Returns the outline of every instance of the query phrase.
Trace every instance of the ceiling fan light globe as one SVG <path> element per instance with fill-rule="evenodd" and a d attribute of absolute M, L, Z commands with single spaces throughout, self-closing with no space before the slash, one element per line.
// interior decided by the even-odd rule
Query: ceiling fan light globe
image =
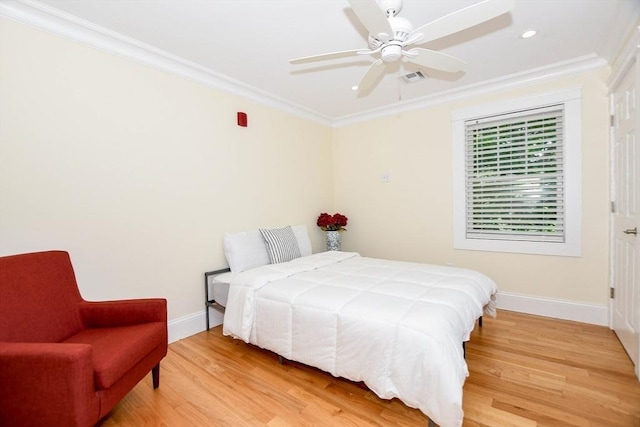
<path fill-rule="evenodd" d="M 397 61 L 401 58 L 402 54 L 402 47 L 399 45 L 392 44 L 382 48 L 381 52 L 382 62 L 389 63 Z"/>

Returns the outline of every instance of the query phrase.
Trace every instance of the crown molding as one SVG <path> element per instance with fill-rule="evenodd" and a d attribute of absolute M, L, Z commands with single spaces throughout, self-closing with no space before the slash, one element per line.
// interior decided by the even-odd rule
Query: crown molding
<path fill-rule="evenodd" d="M 637 61 L 640 54 L 640 25 L 635 27 L 626 40 L 626 42 L 621 49 L 621 53 L 617 57 L 612 66 L 612 72 L 606 85 L 614 91 L 623 79 L 627 71 Z"/>
<path fill-rule="evenodd" d="M 624 55 L 630 41 L 637 32 L 640 25 L 640 2 L 636 1 L 625 1 L 618 4 L 610 21 L 606 32 L 606 36 L 603 41 L 600 49 L 601 55 L 608 60 L 614 70 L 617 66 L 618 61 L 625 60 Z"/>
<path fill-rule="evenodd" d="M 326 126 L 332 126 L 331 118 L 294 103 L 288 101 L 229 77 L 215 72 L 205 67 L 152 46 L 65 13 L 33 0 L 23 0 L 19 1 L 0 1 L 0 15 L 91 47 L 99 49 L 172 74 L 187 78 L 210 87 L 224 91 L 291 114 L 302 118 L 314 121 Z"/>
<path fill-rule="evenodd" d="M 441 104 L 484 94 L 497 92 L 552 80 L 565 76 L 577 74 L 607 66 L 607 61 L 594 53 L 567 61 L 557 63 L 524 72 L 516 73 L 498 78 L 477 83 L 419 98 L 394 104 L 341 118 L 333 121 L 333 126 L 338 127 L 382 117 L 426 108 Z"/>

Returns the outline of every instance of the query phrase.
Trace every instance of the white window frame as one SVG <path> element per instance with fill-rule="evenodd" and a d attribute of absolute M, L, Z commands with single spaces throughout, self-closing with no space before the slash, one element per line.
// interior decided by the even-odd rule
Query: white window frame
<path fill-rule="evenodd" d="M 453 203 L 454 249 L 472 250 L 581 257 L 582 199 L 581 182 L 582 184 L 581 88 L 577 87 L 559 91 L 541 94 L 534 96 L 456 110 L 452 114 L 453 148 Z M 465 122 L 471 120 L 549 106 L 563 104 L 565 113 L 564 122 L 564 174 L 565 190 L 564 194 L 565 212 L 565 242 L 539 242 L 508 240 L 470 239 L 466 237 L 466 212 L 465 127 Z"/>

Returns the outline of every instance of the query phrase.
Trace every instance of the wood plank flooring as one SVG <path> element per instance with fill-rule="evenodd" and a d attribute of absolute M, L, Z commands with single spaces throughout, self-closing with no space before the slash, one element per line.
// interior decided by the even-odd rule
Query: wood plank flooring
<path fill-rule="evenodd" d="M 160 388 L 153 391 L 150 375 L 137 385 L 101 423 L 102 427 L 155 426 L 427 426 L 427 419 L 420 411 L 408 407 L 398 400 L 382 400 L 365 387 L 291 361 L 280 366 L 276 355 L 222 335 L 221 326 L 169 345 L 169 354 L 161 364 Z M 614 334 L 608 328 L 499 310 L 497 319 L 485 318 L 483 328 L 477 326 L 467 347 L 467 360 L 470 372 L 464 387 L 464 427 L 551 426 L 567 426 L 640 427 L 640 384 L 633 374 L 633 366 Z"/>

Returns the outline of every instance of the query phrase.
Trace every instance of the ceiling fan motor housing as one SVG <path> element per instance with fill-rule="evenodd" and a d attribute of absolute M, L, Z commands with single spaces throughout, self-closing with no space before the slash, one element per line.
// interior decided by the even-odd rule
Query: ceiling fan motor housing
<path fill-rule="evenodd" d="M 413 26 L 409 20 L 405 18 L 396 16 L 388 18 L 389 23 L 393 33 L 391 40 L 401 42 L 405 42 L 413 29 Z M 384 42 L 380 40 L 374 35 L 370 34 L 368 39 L 369 43 L 370 49 L 374 50 L 385 44 Z"/>
<path fill-rule="evenodd" d="M 388 18 L 389 23 L 393 31 L 393 40 L 399 41 L 403 42 L 406 41 L 409 35 L 413 29 L 413 26 L 409 20 L 405 18 L 396 16 Z"/>
<path fill-rule="evenodd" d="M 400 59 L 402 55 L 403 44 L 407 39 L 413 28 L 413 27 L 410 21 L 404 18 L 395 16 L 387 18 L 393 31 L 393 38 L 387 43 L 383 42 L 371 35 L 369 37 L 369 42 L 370 48 L 374 50 L 380 48 L 383 62 L 387 63 L 394 62 Z"/>

